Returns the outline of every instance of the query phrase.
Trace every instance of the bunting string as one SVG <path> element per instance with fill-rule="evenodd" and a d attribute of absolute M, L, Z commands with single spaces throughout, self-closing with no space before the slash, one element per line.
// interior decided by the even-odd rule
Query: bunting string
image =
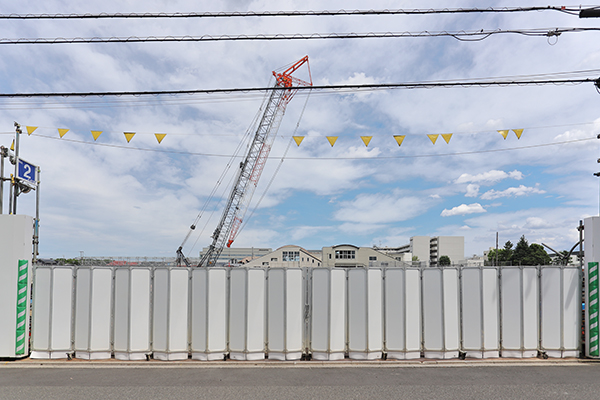
<path fill-rule="evenodd" d="M 441 136 L 446 144 L 450 144 L 450 141 L 455 133 L 447 133 L 439 134 L 436 133 L 432 134 L 416 134 L 390 135 L 400 147 L 408 136 L 413 137 L 427 136 L 433 145 L 436 145 L 437 139 Z M 511 130 L 515 135 L 519 141 L 520 140 L 526 128 L 519 129 L 511 129 L 497 130 L 505 141 L 508 137 Z M 137 134 L 148 134 L 145 132 L 122 132 L 127 143 L 130 143 Z M 360 138 L 365 147 L 369 147 L 374 137 L 373 135 L 365 136 L 361 134 Z M 152 133 L 158 144 L 161 144 L 169 133 Z M 97 142 L 100 137 L 104 132 L 100 130 L 89 130 L 94 142 Z M 338 143 L 339 136 L 324 136 L 332 148 Z M 56 130 L 61 139 L 65 137 L 71 130 L 67 128 L 51 128 Z M 302 144 L 307 136 L 291 136 L 298 147 Z M 26 126 L 26 130 L 29 136 L 38 130 L 39 126 Z M 471 132 L 463 134 L 485 133 L 489 133 L 489 131 L 484 131 L 480 132 Z M 315 139 L 323 136 L 311 135 L 308 139 Z M 380 139 L 382 135 L 379 135 L 377 139 L 378 144 L 381 145 Z M 285 137 L 283 134 L 277 136 Z M 176 132 L 174 135 L 178 135 Z"/>

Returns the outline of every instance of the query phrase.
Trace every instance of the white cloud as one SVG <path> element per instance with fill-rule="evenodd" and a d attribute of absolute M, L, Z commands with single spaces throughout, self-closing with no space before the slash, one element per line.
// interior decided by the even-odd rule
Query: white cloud
<path fill-rule="evenodd" d="M 464 215 L 476 213 L 484 213 L 487 211 L 478 203 L 468 204 L 462 204 L 449 210 L 448 209 L 444 209 L 441 214 L 442 217 L 454 216 L 459 215 Z"/>
<path fill-rule="evenodd" d="M 487 200 L 491 200 L 504 197 L 515 197 L 524 196 L 532 194 L 543 194 L 547 192 L 536 187 L 527 187 L 523 185 L 518 186 L 520 187 L 512 187 L 502 191 L 490 190 L 481 195 L 481 199 Z"/>
<path fill-rule="evenodd" d="M 493 170 L 475 175 L 465 173 L 459 176 L 455 181 L 456 184 L 465 183 L 493 184 L 508 178 L 519 180 L 523 179 L 523 174 L 519 171 L 515 170 L 508 173 L 503 171 L 497 170 Z"/>
<path fill-rule="evenodd" d="M 346 222 L 369 224 L 368 225 L 396 222 L 408 220 L 426 211 L 431 203 L 424 198 L 413 196 L 404 196 L 398 190 L 392 194 L 361 194 L 351 201 L 341 202 L 340 206 L 341 208 L 334 213 L 334 219 Z"/>
<path fill-rule="evenodd" d="M 479 193 L 479 185 L 475 184 L 470 184 L 468 185 L 467 186 L 467 191 L 465 195 L 465 197 L 477 197 Z"/>
<path fill-rule="evenodd" d="M 542 218 L 538 217 L 530 217 L 526 219 L 526 222 L 523 228 L 528 229 L 542 229 L 553 228 L 554 226 L 553 224 L 546 220 Z"/>

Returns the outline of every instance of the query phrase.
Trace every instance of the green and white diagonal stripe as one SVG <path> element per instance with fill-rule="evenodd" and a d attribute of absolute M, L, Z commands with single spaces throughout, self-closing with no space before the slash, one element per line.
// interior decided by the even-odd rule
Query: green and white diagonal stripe
<path fill-rule="evenodd" d="M 587 303 L 589 319 L 588 325 L 589 349 L 589 356 L 599 356 L 599 309 L 598 296 L 599 298 L 598 287 L 598 262 L 590 262 L 588 265 L 588 299 Z"/>
<path fill-rule="evenodd" d="M 15 355 L 24 355 L 25 351 L 25 342 L 27 338 L 26 331 L 28 296 L 28 260 L 19 260 L 18 267 L 17 298 L 16 338 L 16 342 Z"/>

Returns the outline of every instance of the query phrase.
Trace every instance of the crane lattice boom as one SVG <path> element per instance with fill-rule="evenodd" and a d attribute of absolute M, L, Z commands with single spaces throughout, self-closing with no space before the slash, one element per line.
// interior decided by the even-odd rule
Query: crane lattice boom
<path fill-rule="evenodd" d="M 281 73 L 273 72 L 275 79 L 275 85 L 266 104 L 264 113 L 261 118 L 247 155 L 240 164 L 238 173 L 219 223 L 212 236 L 213 241 L 209 248 L 200 261 L 199 266 L 214 266 L 225 246 L 230 247 L 238 233 L 246 212 L 263 170 L 287 106 L 297 91 L 294 87 L 303 86 L 312 86 L 312 78 L 308 83 L 292 76 L 292 74 L 306 62 L 308 68 L 308 56 L 306 56 Z"/>

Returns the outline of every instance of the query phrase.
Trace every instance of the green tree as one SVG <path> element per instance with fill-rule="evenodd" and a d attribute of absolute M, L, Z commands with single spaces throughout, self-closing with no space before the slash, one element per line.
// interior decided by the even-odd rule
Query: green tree
<path fill-rule="evenodd" d="M 522 235 L 513 252 L 511 258 L 513 265 L 548 265 L 552 262 L 550 257 L 541 245 L 535 243 L 529 244 L 524 235 Z"/>
<path fill-rule="evenodd" d="M 412 260 L 413 262 L 415 261 L 419 261 L 419 257 L 415 255 L 412 256 Z"/>
<path fill-rule="evenodd" d="M 529 265 L 529 259 L 530 251 L 529 244 L 524 235 L 522 235 L 518 242 L 512 255 L 511 260 L 514 265 Z"/>
<path fill-rule="evenodd" d="M 442 266 L 449 266 L 451 265 L 451 261 L 449 257 L 446 255 L 441 255 L 439 259 L 439 265 Z"/>
<path fill-rule="evenodd" d="M 551 265 L 551 259 L 545 250 L 541 245 L 535 243 L 531 243 L 530 248 L 529 265 Z"/>
<path fill-rule="evenodd" d="M 514 246 L 510 240 L 505 243 L 505 244 L 503 249 L 498 249 L 497 254 L 498 252 L 498 261 L 499 265 L 505 265 L 510 262 L 513 254 L 512 246 Z M 488 260 L 491 265 L 495 264 L 496 260 L 496 249 L 492 249 L 488 254 Z"/>

